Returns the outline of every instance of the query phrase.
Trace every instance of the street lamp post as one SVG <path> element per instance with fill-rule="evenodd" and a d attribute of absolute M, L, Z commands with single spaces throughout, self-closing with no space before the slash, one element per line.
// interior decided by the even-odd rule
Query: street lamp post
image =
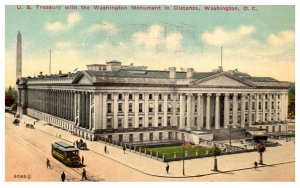
<path fill-rule="evenodd" d="M 232 145 L 231 142 L 231 129 L 232 125 L 231 124 L 227 125 L 229 126 L 229 141 L 230 147 Z"/>
<path fill-rule="evenodd" d="M 286 142 L 288 142 L 287 136 L 288 128 L 288 121 L 287 120 L 285 121 L 286 125 L 286 132 L 285 136 L 286 138 Z"/>

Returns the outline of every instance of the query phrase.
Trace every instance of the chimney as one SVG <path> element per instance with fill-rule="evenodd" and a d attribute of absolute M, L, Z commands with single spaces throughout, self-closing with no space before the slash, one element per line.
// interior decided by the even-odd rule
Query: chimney
<path fill-rule="evenodd" d="M 175 79 L 176 77 L 176 67 L 169 67 L 169 78 L 171 79 Z"/>
<path fill-rule="evenodd" d="M 193 73 L 194 69 L 192 68 L 187 68 L 187 72 L 186 74 L 187 78 L 186 76 L 187 79 L 192 79 L 193 75 Z"/>
<path fill-rule="evenodd" d="M 59 74 L 62 74 L 62 72 L 63 71 L 59 70 Z"/>

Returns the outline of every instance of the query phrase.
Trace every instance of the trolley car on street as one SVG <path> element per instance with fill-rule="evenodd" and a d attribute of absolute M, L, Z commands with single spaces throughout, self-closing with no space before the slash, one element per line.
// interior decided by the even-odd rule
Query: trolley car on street
<path fill-rule="evenodd" d="M 52 156 L 63 163 L 67 166 L 80 166 L 81 164 L 81 162 L 79 154 L 79 150 L 77 149 L 73 146 L 64 142 L 60 141 L 61 142 L 54 142 L 52 145 Z"/>

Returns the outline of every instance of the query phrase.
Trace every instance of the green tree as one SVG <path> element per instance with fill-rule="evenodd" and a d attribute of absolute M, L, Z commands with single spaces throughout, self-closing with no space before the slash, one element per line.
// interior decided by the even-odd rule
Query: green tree
<path fill-rule="evenodd" d="M 14 90 L 10 85 L 8 89 L 5 93 L 5 106 L 12 107 L 13 107 L 13 110 L 16 110 L 17 102 L 17 94 L 15 90 Z"/>
<path fill-rule="evenodd" d="M 262 164 L 263 164 L 263 152 L 267 151 L 266 150 L 266 149 L 265 145 L 261 142 L 257 144 L 256 145 L 255 147 L 256 149 L 260 155 L 259 163 Z"/>
<path fill-rule="evenodd" d="M 290 119 L 294 119 L 295 117 L 295 83 L 291 83 L 293 84 L 290 84 L 288 96 L 288 118 Z"/>
<path fill-rule="evenodd" d="M 217 159 L 217 155 L 218 157 L 221 153 L 221 149 L 214 144 L 213 147 L 210 148 L 210 153 L 212 153 L 214 157 L 214 171 L 218 171 Z"/>

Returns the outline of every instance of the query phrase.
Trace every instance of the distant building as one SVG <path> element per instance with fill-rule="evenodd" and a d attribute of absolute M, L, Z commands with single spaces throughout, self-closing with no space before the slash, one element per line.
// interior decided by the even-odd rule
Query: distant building
<path fill-rule="evenodd" d="M 168 71 L 148 70 L 147 67 L 130 65 L 126 66 L 117 61 L 111 61 L 104 64 L 87 65 L 88 70 L 65 74 L 41 75 L 33 78 L 25 77 L 18 79 L 19 94 L 19 111 L 67 130 L 81 137 L 92 140 L 102 137 L 123 142 L 157 141 L 162 140 L 181 140 L 184 134 L 197 139 L 212 139 L 212 135 L 204 133 L 210 133 L 212 129 L 227 129 L 229 125 L 235 128 L 244 128 L 253 127 L 262 128 L 269 132 L 280 132 L 285 130 L 284 122 L 287 118 L 288 100 L 288 84 L 269 77 L 254 77 L 236 70 L 223 72 L 222 66 L 211 72 L 195 72 L 193 68 L 189 68 L 184 71 L 177 72 L 175 67 L 170 67 Z"/>

